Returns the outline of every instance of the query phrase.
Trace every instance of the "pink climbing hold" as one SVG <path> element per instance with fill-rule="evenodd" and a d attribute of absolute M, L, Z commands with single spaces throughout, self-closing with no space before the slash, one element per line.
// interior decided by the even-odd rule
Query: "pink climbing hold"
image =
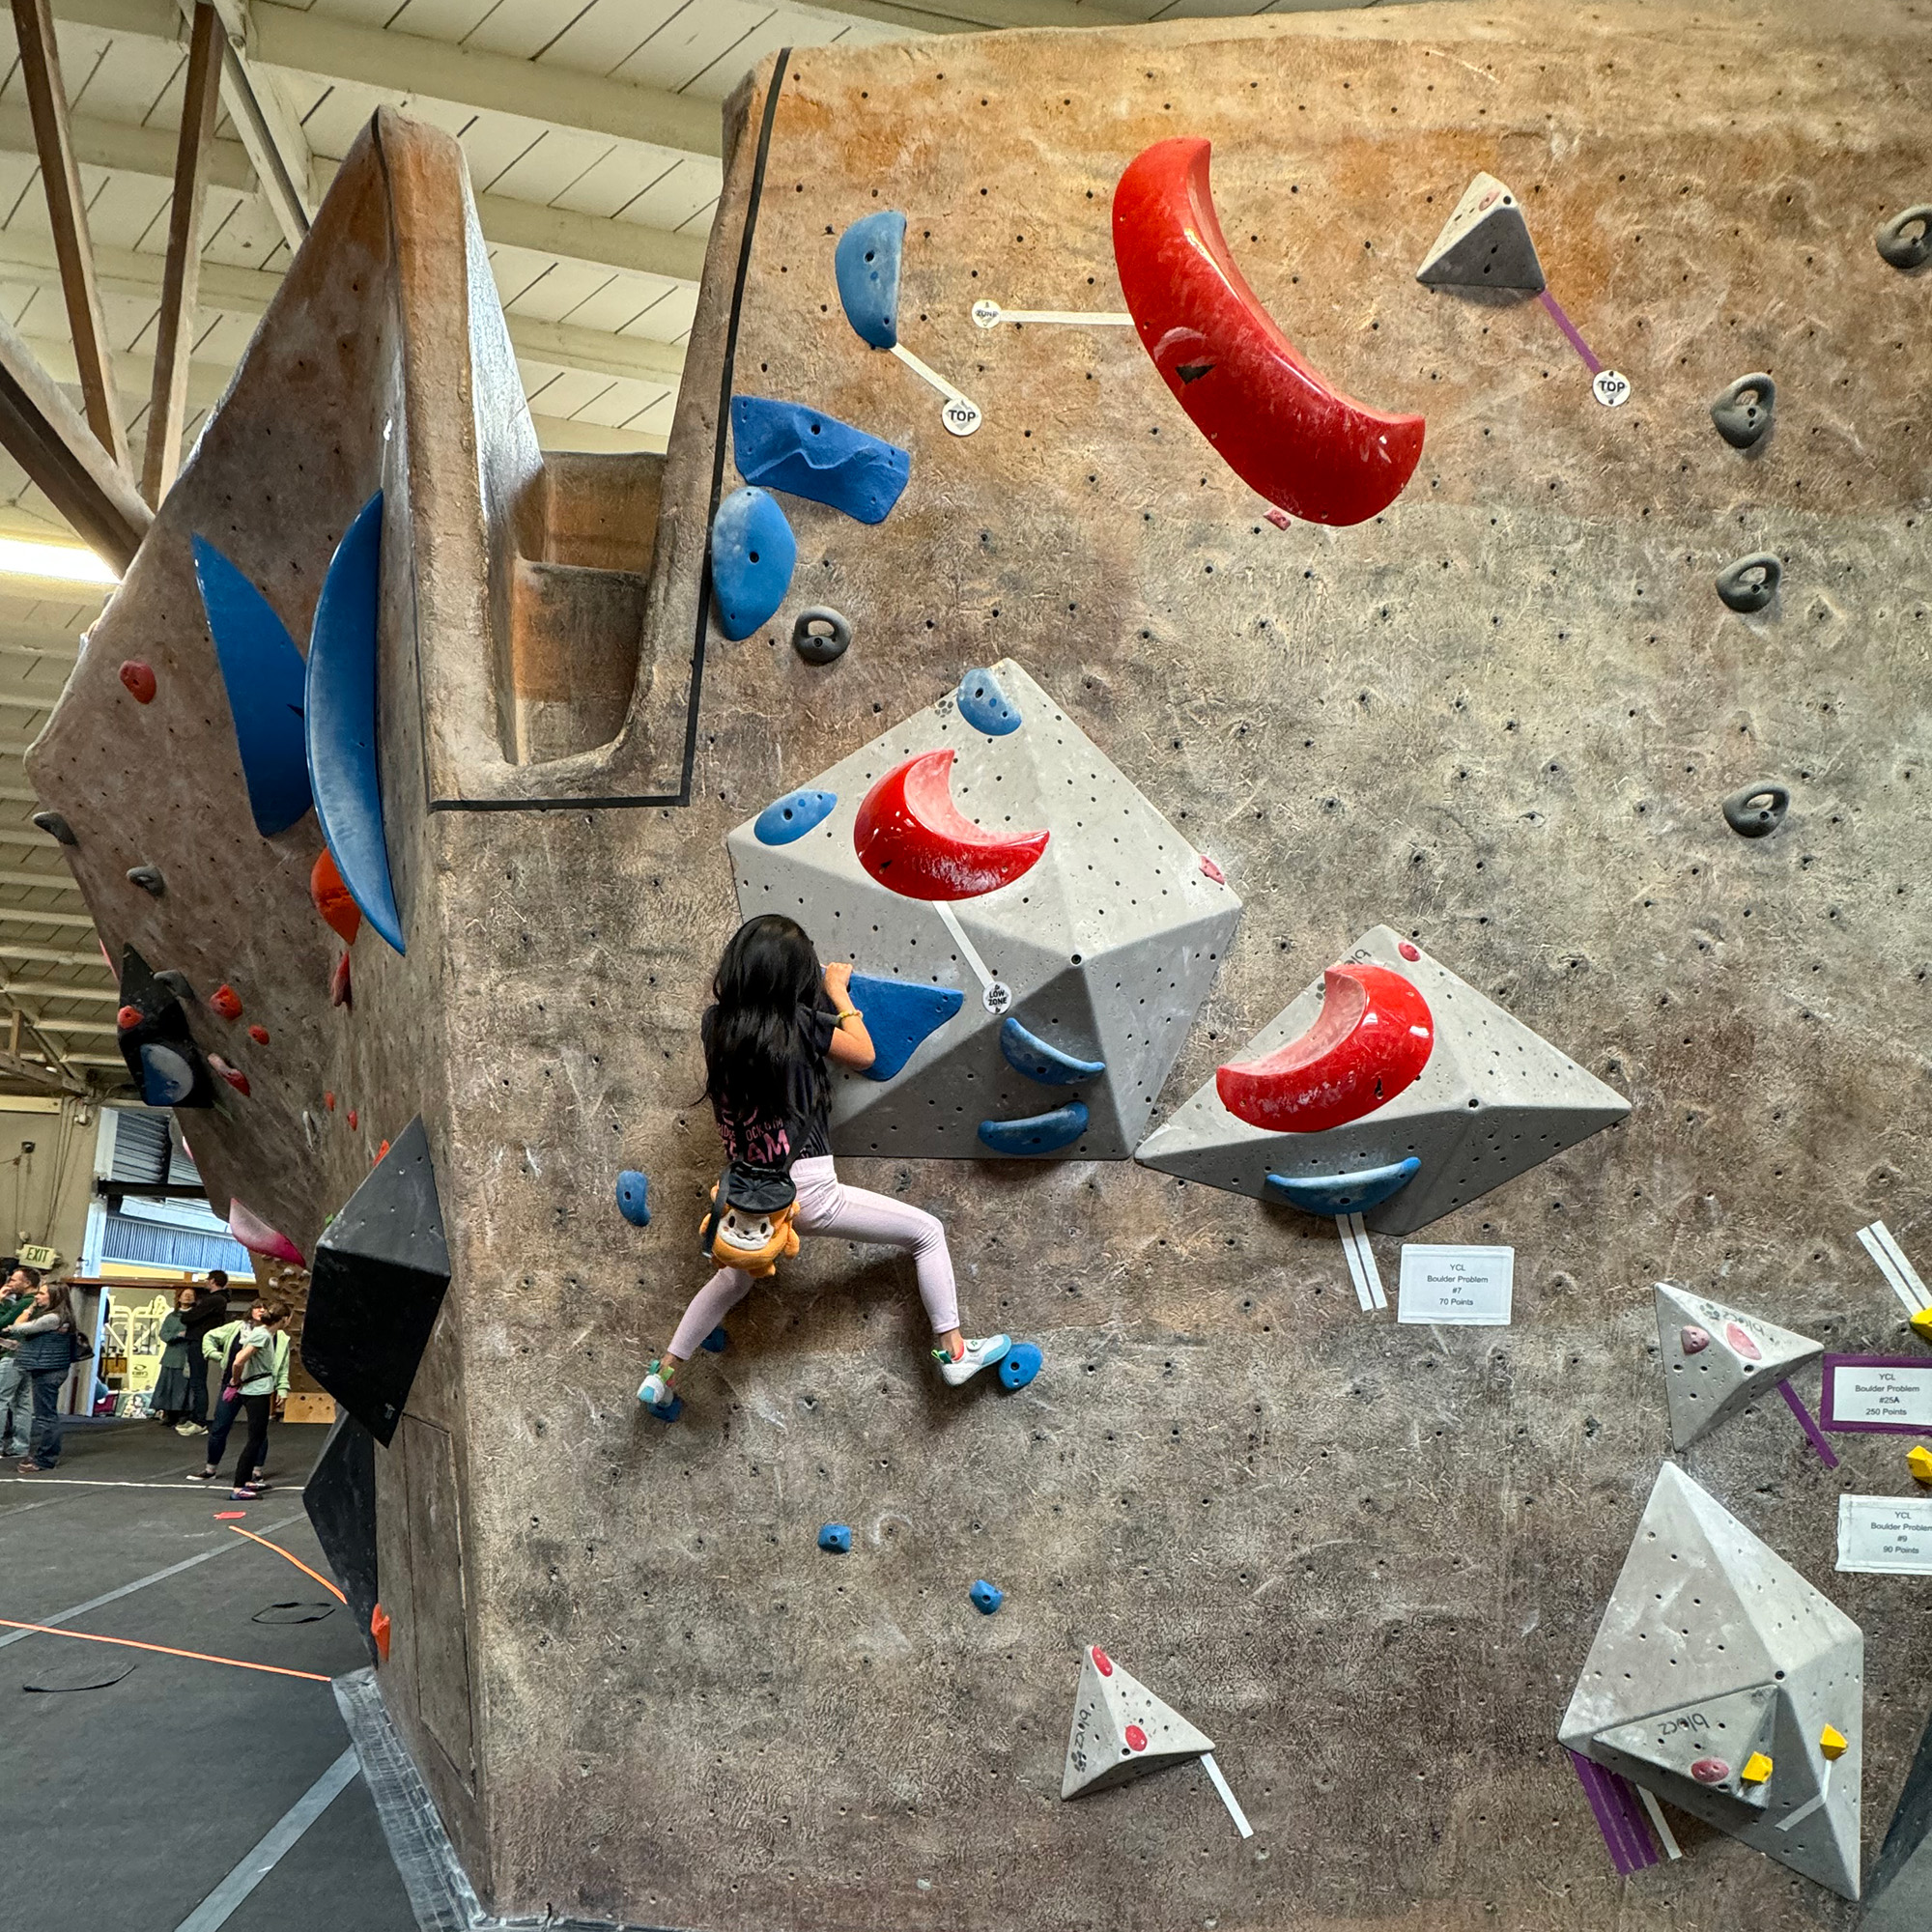
<path fill-rule="evenodd" d="M 248 1028 L 249 1037 L 258 1044 L 265 1045 L 270 1043 L 270 1036 L 267 1028 L 255 1023 Z"/>
<path fill-rule="evenodd" d="M 1730 1766 L 1726 1761 L 1716 1757 L 1703 1757 L 1694 1762 L 1690 1768 L 1691 1776 L 1700 1783 L 1713 1785 L 1724 1782 L 1730 1776 Z"/>
<path fill-rule="evenodd" d="M 1225 874 L 1217 863 L 1205 854 L 1199 856 L 1199 867 L 1202 873 L 1217 884 L 1226 884 Z"/>
<path fill-rule="evenodd" d="M 1753 1339 L 1736 1322 L 1726 1323 L 1724 1339 L 1734 1351 L 1747 1360 L 1757 1361 L 1762 1359 L 1762 1351 Z"/>
<path fill-rule="evenodd" d="M 1686 1325 L 1680 1332 L 1680 1350 L 1687 1357 L 1701 1352 L 1710 1346 L 1712 1338 L 1706 1329 L 1692 1325 Z"/>
<path fill-rule="evenodd" d="M 210 997 L 209 1004 L 212 1009 L 224 1019 L 232 1021 L 239 1018 L 243 1010 L 242 1001 L 231 985 L 223 981 Z"/>
<path fill-rule="evenodd" d="M 305 1258 L 287 1236 L 262 1220 L 238 1200 L 231 1199 L 228 1219 L 229 1230 L 234 1238 L 251 1253 L 298 1265 L 305 1265 Z"/>
<path fill-rule="evenodd" d="M 331 975 L 329 997 L 332 1006 L 346 1008 L 353 1007 L 351 973 L 351 954 L 345 950 Z"/>
<path fill-rule="evenodd" d="M 212 1053 L 207 1056 L 210 1068 L 244 1097 L 248 1097 L 252 1090 L 245 1074 L 233 1066 L 219 1056 Z"/>
<path fill-rule="evenodd" d="M 1399 943 L 1398 950 L 1401 956 L 1406 960 L 1412 962 L 1419 961 L 1421 954 L 1419 949 L 1410 942 L 1405 940 Z"/>
<path fill-rule="evenodd" d="M 1125 1726 L 1123 1734 L 1124 1740 L 1130 1750 L 1137 1752 L 1147 1749 L 1148 1739 L 1145 1732 L 1138 1724 L 1130 1723 Z"/>
<path fill-rule="evenodd" d="M 151 666 L 140 660 L 128 660 L 119 667 L 119 679 L 136 701 L 144 705 L 152 703 L 157 692 L 157 679 Z"/>
<path fill-rule="evenodd" d="M 1292 519 L 1286 512 L 1271 506 L 1264 512 L 1265 520 L 1284 531 L 1291 527 Z"/>
<path fill-rule="evenodd" d="M 1092 1658 L 1096 1668 L 1103 1677 L 1111 1677 L 1113 1670 L 1111 1660 L 1103 1650 L 1094 1646 L 1091 1651 Z"/>

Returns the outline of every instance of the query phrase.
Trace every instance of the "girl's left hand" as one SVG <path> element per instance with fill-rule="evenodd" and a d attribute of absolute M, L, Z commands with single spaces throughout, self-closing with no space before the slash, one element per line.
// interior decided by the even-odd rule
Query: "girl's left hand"
<path fill-rule="evenodd" d="M 824 968 L 824 980 L 827 992 L 837 1000 L 844 1000 L 853 969 L 849 963 L 833 963 Z"/>

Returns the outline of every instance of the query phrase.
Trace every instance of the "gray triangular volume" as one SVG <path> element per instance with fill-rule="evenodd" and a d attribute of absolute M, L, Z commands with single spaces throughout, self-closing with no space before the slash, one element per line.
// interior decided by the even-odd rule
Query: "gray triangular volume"
<path fill-rule="evenodd" d="M 1560 1727 L 1559 1742 L 1848 1899 L 1859 1896 L 1862 1706 L 1862 1636 L 1859 1627 L 1671 1463 L 1662 1468 Z M 1836 1759 L 1826 1756 L 1828 1727 L 1845 1742 Z"/>
<path fill-rule="evenodd" d="M 1489 174 L 1476 175 L 1417 271 L 1417 281 L 1432 286 L 1505 289 L 1540 293 L 1548 286 L 1520 205 L 1506 185 Z"/>
<path fill-rule="evenodd" d="M 1823 1352 L 1821 1344 L 1760 1318 L 1662 1282 L 1655 1289 L 1660 1344 L 1674 1447 L 1683 1451 L 1722 1420 Z"/>
<path fill-rule="evenodd" d="M 1144 1687 L 1097 1646 L 1088 1646 L 1084 1654 L 1065 1765 L 1062 1797 L 1066 1799 L 1107 1789 L 1148 1772 L 1212 1751 L 1213 1741 Z"/>
<path fill-rule="evenodd" d="M 1928 1723 L 1870 1879 L 1869 1893 L 1872 1901 L 1861 1932 L 1921 1932 L 1932 1923 L 1932 1720 Z"/>

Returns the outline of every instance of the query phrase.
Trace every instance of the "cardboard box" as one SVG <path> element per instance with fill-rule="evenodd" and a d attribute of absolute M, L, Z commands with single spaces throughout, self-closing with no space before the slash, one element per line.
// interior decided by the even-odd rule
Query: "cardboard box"
<path fill-rule="evenodd" d="M 336 1406 L 332 1397 L 323 1393 L 292 1393 L 285 1400 L 283 1420 L 292 1423 L 312 1423 L 332 1424 L 336 1415 Z"/>

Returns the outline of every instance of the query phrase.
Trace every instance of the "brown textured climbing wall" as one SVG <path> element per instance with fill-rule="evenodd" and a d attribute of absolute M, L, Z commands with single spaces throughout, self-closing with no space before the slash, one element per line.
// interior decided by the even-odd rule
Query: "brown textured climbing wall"
<path fill-rule="evenodd" d="M 1667 1439 L 1649 1284 L 1667 1275 L 1844 1347 L 1899 1347 L 1900 1313 L 1850 1236 L 1878 1213 L 1925 1260 L 1925 912 L 1926 428 L 1932 282 L 1882 265 L 1869 231 L 1927 185 L 1932 24 L 1902 5 L 1827 19 L 1791 6 L 1432 9 L 801 53 L 781 84 L 746 281 L 735 386 L 823 407 L 913 451 L 907 496 L 876 529 L 788 498 L 801 564 L 779 621 L 740 645 L 708 637 L 689 805 L 599 804 L 677 791 L 727 321 L 764 99 L 745 94 L 662 497 L 639 694 L 613 746 L 522 768 L 500 760 L 475 475 L 454 415 L 418 420 L 456 350 L 447 307 L 415 315 L 409 480 L 433 608 L 385 660 L 384 767 L 411 960 L 379 962 L 307 1084 L 348 1054 L 391 1124 L 427 1115 L 456 1266 L 449 1310 L 383 1471 L 384 1593 L 399 1621 L 389 1692 L 479 1881 L 501 1907 L 681 1926 L 1049 1927 L 1849 1927 L 1853 1909 L 1688 1824 L 1685 1861 L 1618 1884 L 1552 1735 Z M 1439 1334 L 1358 1315 L 1332 1230 L 1124 1164 L 846 1162 L 846 1179 L 932 1207 L 949 1224 L 969 1323 L 1037 1337 L 1047 1367 L 1024 1395 L 937 1388 L 903 1265 L 811 1243 L 693 1369 L 675 1428 L 640 1417 L 630 1392 L 701 1272 L 692 1230 L 717 1158 L 694 1037 L 709 966 L 736 918 L 724 831 L 1003 654 L 1016 658 L 1241 893 L 1244 921 L 1163 1101 L 1171 1109 L 1364 928 L 1386 920 L 1633 1098 L 1629 1122 L 1431 1231 L 1518 1249 L 1515 1326 Z M 1353 394 L 1429 418 L 1417 477 L 1383 518 L 1352 529 L 1275 528 L 1188 425 L 1127 331 L 976 329 L 970 303 L 1112 309 L 1111 185 L 1149 141 L 1208 135 L 1223 226 L 1256 291 L 1311 360 Z M 1690 1471 L 1865 1626 L 1867 1848 L 1876 1847 L 1932 1693 L 1922 1590 L 1832 1573 L 1834 1494 L 1905 1486 L 1886 1438 L 1852 1438 L 1833 1478 L 1777 1407 L 1735 1421 L 1689 1453 Z M 1194 1769 L 1071 1805 L 1056 1798 L 1081 1643 L 1096 1640 L 1208 1732 L 1258 1832 L 1243 1845 Z M 1543 307 L 1423 291 L 1412 270 L 1477 168 L 1521 195 L 1554 294 L 1634 398 L 1605 411 Z M 845 327 L 831 274 L 835 235 L 876 207 L 906 210 L 905 340 L 986 412 L 971 440 L 943 434 L 933 394 Z M 88 785 L 114 732 L 113 648 L 85 666 L 34 771 L 84 834 L 75 864 L 112 941 L 152 912 L 89 857 Z M 211 1127 L 205 1164 L 306 1243 L 361 1162 L 304 1150 L 281 1100 L 279 1138 Z M 172 722 L 202 789 L 169 781 L 169 813 L 245 826 L 220 709 Z M 1778 428 L 1747 458 L 1716 437 L 1706 400 L 1754 367 L 1778 379 Z M 1787 560 L 1782 606 L 1748 623 L 1717 604 L 1714 571 L 1759 547 Z M 855 618 L 852 651 L 815 670 L 783 642 L 794 610 L 822 600 Z M 484 510 L 501 565 L 528 458 L 485 431 Z M 1761 776 L 1792 785 L 1791 816 L 1762 842 L 1735 838 L 1718 802 Z M 515 373 L 472 328 L 478 415 L 501 418 Z M 218 417 L 189 473 L 261 481 Z M 620 1166 L 649 1171 L 657 1220 L 635 1232 L 611 1201 Z M 99 639 L 185 540 L 167 513 Z M 318 1012 L 330 950 L 313 938 L 289 1003 Z M 227 872 L 210 869 L 200 923 L 242 928 Z M 419 810 L 435 801 L 551 799 L 545 811 Z M 313 512 L 339 528 L 367 481 L 358 470 Z M 812 1547 L 824 1520 L 854 1526 L 848 1558 Z M 989 1620 L 964 1595 L 980 1575 L 1009 1592 Z M 195 877 L 196 839 L 160 860 Z"/>

